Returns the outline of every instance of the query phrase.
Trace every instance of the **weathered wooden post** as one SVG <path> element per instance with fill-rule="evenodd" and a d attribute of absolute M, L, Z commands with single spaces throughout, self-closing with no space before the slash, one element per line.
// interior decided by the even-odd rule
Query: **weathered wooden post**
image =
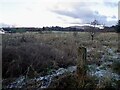
<path fill-rule="evenodd" d="M 85 83 L 86 71 L 86 58 L 87 52 L 85 47 L 79 47 L 78 50 L 77 64 L 77 77 L 78 83 L 78 87 L 84 87 Z"/>

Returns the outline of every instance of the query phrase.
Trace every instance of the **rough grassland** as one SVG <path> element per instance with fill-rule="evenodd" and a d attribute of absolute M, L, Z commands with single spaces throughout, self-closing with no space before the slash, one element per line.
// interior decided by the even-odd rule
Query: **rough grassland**
<path fill-rule="evenodd" d="M 65 68 L 69 66 L 76 65 L 77 55 L 77 50 L 79 46 L 83 46 L 87 48 L 87 60 L 89 65 L 94 64 L 100 65 L 101 63 L 102 55 L 105 55 L 103 54 L 108 53 L 106 49 L 106 48 L 110 48 L 115 52 L 117 52 L 118 46 L 118 34 L 116 33 L 96 33 L 95 37 L 93 41 L 91 39 L 90 33 L 86 32 L 79 32 L 75 34 L 74 32 L 43 32 L 42 34 L 40 33 L 33 33 L 25 32 L 27 33 L 22 33 L 6 34 L 2 36 L 2 65 L 3 77 L 4 79 L 9 78 L 16 78 L 22 75 L 26 75 L 27 73 L 28 67 L 32 66 L 39 76 L 40 75 L 44 75 L 49 74 L 50 70 L 55 69 L 61 68 L 61 67 Z M 12 81 L 13 80 L 9 80 L 9 82 L 7 81 L 5 82 L 6 84 Z"/>

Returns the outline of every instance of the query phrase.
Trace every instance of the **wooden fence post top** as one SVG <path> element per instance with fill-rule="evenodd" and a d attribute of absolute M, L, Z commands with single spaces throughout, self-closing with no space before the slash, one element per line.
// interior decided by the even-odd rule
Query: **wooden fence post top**
<path fill-rule="evenodd" d="M 85 47 L 79 47 L 78 50 L 77 63 L 77 67 L 84 67 L 85 64 L 86 66 L 86 61 L 87 51 Z"/>
<path fill-rule="evenodd" d="M 86 48 L 82 46 L 80 47 L 78 47 L 78 56 L 81 55 L 81 54 L 86 52 Z"/>
<path fill-rule="evenodd" d="M 78 85 L 80 87 L 83 87 L 84 86 L 85 82 L 86 72 L 86 59 L 87 51 L 85 47 L 81 46 L 79 47 L 78 48 L 77 64 L 77 71 Z M 82 85 L 83 85 L 83 86 L 82 86 Z"/>
<path fill-rule="evenodd" d="M 86 47 L 80 46 L 79 45 L 79 49 L 86 49 Z"/>

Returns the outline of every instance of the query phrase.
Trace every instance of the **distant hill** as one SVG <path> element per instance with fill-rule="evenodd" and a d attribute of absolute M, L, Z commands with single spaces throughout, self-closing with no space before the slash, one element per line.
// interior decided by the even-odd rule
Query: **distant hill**
<path fill-rule="evenodd" d="M 0 28 L 9 27 L 14 27 L 14 25 L 4 24 L 6 23 L 0 23 Z"/>
<path fill-rule="evenodd" d="M 90 29 L 94 27 L 91 25 L 92 26 L 88 25 L 84 25 L 82 26 L 70 26 L 71 28 L 84 29 Z M 103 29 L 105 28 L 102 26 L 96 26 L 96 28 Z"/>
<path fill-rule="evenodd" d="M 116 30 L 115 31 L 115 26 L 108 27 L 106 26 L 102 27 L 104 26 L 97 26 L 95 29 L 95 31 L 102 32 L 115 32 Z M 71 26 L 68 28 L 74 28 L 88 32 L 94 29 L 93 26 Z"/>
<path fill-rule="evenodd" d="M 13 33 L 18 32 L 24 32 L 29 31 L 30 32 L 34 32 L 39 31 L 37 32 L 46 31 L 70 31 L 68 32 L 72 31 L 85 32 L 89 32 L 93 30 L 99 32 L 116 32 L 115 27 L 115 26 L 110 27 L 106 27 L 105 25 L 105 27 L 101 29 L 100 27 L 96 27 L 95 30 L 93 26 L 77 26 L 63 27 L 65 28 L 57 26 L 53 26 L 51 27 L 45 27 L 41 28 L 29 27 L 4 27 L 3 30 L 5 30 L 7 32 L 15 32 Z"/>

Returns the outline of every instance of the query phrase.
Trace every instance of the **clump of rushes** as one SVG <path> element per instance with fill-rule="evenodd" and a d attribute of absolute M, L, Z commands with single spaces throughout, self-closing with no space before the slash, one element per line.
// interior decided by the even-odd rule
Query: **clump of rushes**
<path fill-rule="evenodd" d="M 112 65 L 112 67 L 113 71 L 114 71 L 120 75 L 120 61 L 118 60 L 116 61 L 114 61 Z"/>

